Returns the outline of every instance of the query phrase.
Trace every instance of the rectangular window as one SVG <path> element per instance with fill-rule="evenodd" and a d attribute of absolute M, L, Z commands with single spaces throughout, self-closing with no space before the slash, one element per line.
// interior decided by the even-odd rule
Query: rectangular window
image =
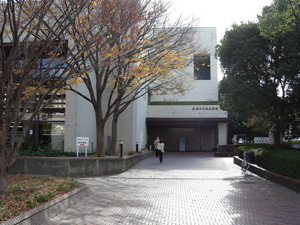
<path fill-rule="evenodd" d="M 209 80 L 211 79 L 210 70 L 210 55 L 208 54 L 194 54 L 194 79 L 197 80 Z"/>

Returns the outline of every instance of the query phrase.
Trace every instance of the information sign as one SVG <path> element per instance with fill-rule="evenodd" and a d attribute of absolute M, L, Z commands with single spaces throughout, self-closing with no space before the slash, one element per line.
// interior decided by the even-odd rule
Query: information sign
<path fill-rule="evenodd" d="M 76 140 L 76 146 L 89 146 L 89 137 L 77 137 Z"/>
<path fill-rule="evenodd" d="M 77 154 L 77 158 L 78 157 L 79 153 L 79 147 L 81 146 L 85 147 L 85 157 L 87 157 L 87 148 L 89 145 L 89 137 L 76 137 Z"/>

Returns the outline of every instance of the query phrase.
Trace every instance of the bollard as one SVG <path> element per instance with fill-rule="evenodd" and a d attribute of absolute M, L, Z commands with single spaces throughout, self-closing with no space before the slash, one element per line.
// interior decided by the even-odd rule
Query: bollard
<path fill-rule="evenodd" d="M 124 141 L 120 140 L 120 156 L 122 159 L 123 155 L 123 142 Z"/>
<path fill-rule="evenodd" d="M 136 152 L 138 152 L 138 142 L 136 142 Z"/>

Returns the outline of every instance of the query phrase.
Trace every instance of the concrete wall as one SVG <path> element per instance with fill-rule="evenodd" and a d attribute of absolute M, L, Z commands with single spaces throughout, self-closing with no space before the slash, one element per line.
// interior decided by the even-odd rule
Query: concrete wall
<path fill-rule="evenodd" d="M 221 110 L 219 105 L 149 105 L 147 111 L 147 117 L 152 118 L 227 118 L 227 111 L 225 111 Z"/>
<path fill-rule="evenodd" d="M 134 146 L 138 141 L 139 150 L 146 146 L 148 140 L 147 133 L 146 119 L 147 113 L 147 107 L 148 101 L 147 94 L 136 101 L 135 109 L 136 115 L 134 118 L 137 118 L 134 120 L 135 134 L 135 138 L 133 141 Z"/>
<path fill-rule="evenodd" d="M 134 137 L 133 139 L 134 132 L 133 134 L 134 128 L 133 124 L 134 112 L 134 106 L 135 102 L 132 102 L 127 108 L 120 116 L 118 121 L 117 132 L 117 150 L 119 150 L 119 141 L 122 140 L 123 142 L 123 154 L 127 154 L 130 151 L 136 150 L 135 149 L 132 139 L 133 141 Z M 112 134 L 111 127 L 111 118 L 109 118 L 105 127 L 105 145 L 107 149 L 109 148 L 108 143 L 107 141 Z"/>
<path fill-rule="evenodd" d="M 38 157 L 18 157 L 15 163 L 11 169 L 10 168 L 9 174 L 25 174 L 44 175 L 48 175 L 60 177 L 77 177 L 96 176 L 119 173 L 124 172 L 137 163 L 152 154 L 152 152 L 148 152 L 140 154 L 126 157 L 122 158 L 104 158 L 88 157 L 72 158 L 68 157 L 64 158 Z"/>
<path fill-rule="evenodd" d="M 96 132 L 95 113 L 91 103 L 84 99 L 78 95 L 70 91 L 67 91 L 66 96 L 66 111 L 65 116 L 66 114 L 65 125 L 65 151 L 76 151 L 76 137 L 89 137 L 90 142 L 88 149 L 89 150 L 95 149 L 96 145 Z M 89 96 L 86 86 L 82 83 L 77 84 L 79 85 L 74 85 L 73 88 L 78 91 L 88 96 Z"/>
<path fill-rule="evenodd" d="M 138 142 L 139 150 L 144 147 L 147 142 L 146 116 L 147 112 L 147 95 L 145 95 L 130 104 L 124 112 L 120 115 L 118 123 L 117 138 L 118 142 L 117 145 L 119 148 L 119 140 L 123 140 L 123 153 L 126 154 L 131 151 L 136 151 L 136 142 Z M 107 146 L 107 136 L 111 136 L 111 119 L 109 119 L 105 128 L 105 141 Z"/>
<path fill-rule="evenodd" d="M 64 150 L 67 151 L 76 151 L 76 128 L 77 124 L 73 122 L 78 120 L 77 119 L 77 95 L 71 91 L 67 91 L 66 94 L 66 102 L 65 121 L 65 126 L 64 145 Z M 73 88 L 76 89 L 76 87 Z"/>
<path fill-rule="evenodd" d="M 77 96 L 77 116 L 76 125 L 77 123 L 76 132 L 76 136 L 79 137 L 89 137 L 89 141 L 90 141 L 88 149 L 95 148 L 96 146 L 96 125 L 95 121 L 96 121 L 95 117 L 95 113 L 92 104 L 86 100 L 79 96 Z M 86 96 L 90 96 L 87 90 L 85 85 L 81 82 L 78 86 L 78 91 L 85 94 Z"/>
<path fill-rule="evenodd" d="M 178 94 L 174 95 L 170 94 L 162 96 L 154 95 L 151 97 L 151 101 L 155 102 L 158 101 L 218 101 L 218 88 L 217 65 L 217 60 L 214 55 L 215 53 L 215 47 L 217 43 L 216 38 L 216 28 L 212 27 L 195 27 L 195 38 L 197 42 L 196 46 L 196 50 L 200 53 L 205 52 L 210 54 L 210 64 L 211 80 L 194 80 L 194 64 L 192 63 L 184 70 L 184 74 L 188 74 L 188 81 L 193 83 L 188 88 L 184 94 Z M 193 60 L 193 55 L 190 59 Z"/>

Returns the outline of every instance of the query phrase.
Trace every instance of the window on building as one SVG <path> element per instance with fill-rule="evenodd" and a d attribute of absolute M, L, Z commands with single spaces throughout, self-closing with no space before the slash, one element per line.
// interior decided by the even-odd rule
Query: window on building
<path fill-rule="evenodd" d="M 211 79 L 210 68 L 210 55 L 208 54 L 195 54 L 194 57 L 194 79 L 197 80 L 209 80 Z"/>
<path fill-rule="evenodd" d="M 47 105 L 37 114 L 32 122 L 29 126 L 29 130 L 26 134 L 25 140 L 29 142 L 33 142 L 49 146 L 54 149 L 59 150 L 64 150 L 65 109 L 66 97 L 66 92 L 63 88 L 54 95 L 51 93 L 45 97 L 45 101 L 53 98 L 52 102 Z M 58 79 L 63 74 L 66 67 L 67 66 L 64 61 L 64 58 L 68 50 L 68 42 L 61 43 L 59 40 L 53 42 L 45 51 L 36 62 L 36 65 L 31 75 L 32 81 L 34 81 L 28 85 L 35 85 L 39 79 L 44 78 Z M 26 50 L 22 49 L 24 45 L 20 45 L 21 50 L 18 53 L 17 60 L 14 66 L 13 75 L 13 82 L 20 82 L 21 76 L 19 76 L 18 69 L 22 69 L 24 67 L 25 57 L 24 53 Z M 35 109 L 36 102 L 33 100 L 23 117 L 23 120 L 18 127 L 18 135 L 21 135 L 24 126 L 32 115 Z M 11 43 L 4 44 L 4 53 L 5 57 L 9 57 L 12 47 Z M 24 106 L 20 104 L 20 110 L 24 111 Z M 45 83 L 44 88 L 52 84 Z M 36 100 L 40 99 L 40 96 L 36 94 Z M 7 141 L 9 140 L 9 133 Z"/>

